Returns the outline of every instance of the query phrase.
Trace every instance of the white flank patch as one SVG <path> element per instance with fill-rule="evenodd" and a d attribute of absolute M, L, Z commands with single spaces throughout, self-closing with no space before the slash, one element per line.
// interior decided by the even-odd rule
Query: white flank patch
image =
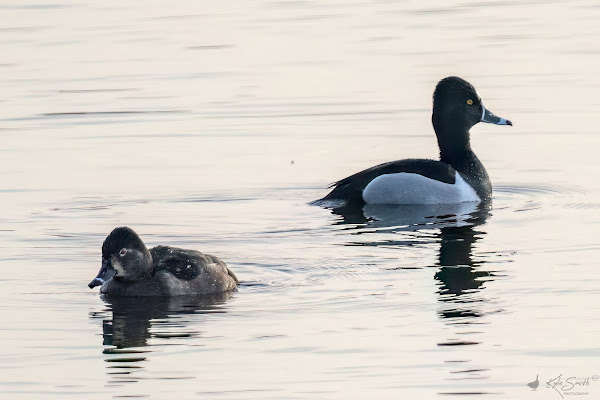
<path fill-rule="evenodd" d="M 454 184 L 448 184 L 413 173 L 397 173 L 382 175 L 376 178 L 368 184 L 363 192 L 363 198 L 366 204 L 455 204 L 465 202 L 480 202 L 481 200 L 471 186 L 465 182 L 458 172 L 456 175 L 456 180 Z"/>

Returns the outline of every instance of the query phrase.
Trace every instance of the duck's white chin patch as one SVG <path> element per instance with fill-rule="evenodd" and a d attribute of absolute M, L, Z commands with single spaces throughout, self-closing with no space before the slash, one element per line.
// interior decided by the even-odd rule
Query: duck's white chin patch
<path fill-rule="evenodd" d="M 111 264 L 114 269 L 116 272 L 114 276 L 117 277 L 121 277 L 125 275 L 125 272 L 123 267 L 120 261 L 114 257 L 113 257 L 111 261 Z"/>
<path fill-rule="evenodd" d="M 367 185 L 363 192 L 363 200 L 368 204 L 454 204 L 466 202 L 480 202 L 481 200 L 477 195 L 475 190 L 456 172 L 456 180 L 454 184 L 444 183 L 418 174 L 410 173 L 399 173 L 382 175 L 376 178 Z"/>

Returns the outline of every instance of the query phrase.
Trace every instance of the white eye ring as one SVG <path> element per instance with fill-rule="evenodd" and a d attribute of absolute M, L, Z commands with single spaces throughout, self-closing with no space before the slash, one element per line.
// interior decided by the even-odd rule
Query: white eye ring
<path fill-rule="evenodd" d="M 122 248 L 119 253 L 119 256 L 123 257 L 124 256 L 127 254 L 127 250 L 126 248 Z"/>

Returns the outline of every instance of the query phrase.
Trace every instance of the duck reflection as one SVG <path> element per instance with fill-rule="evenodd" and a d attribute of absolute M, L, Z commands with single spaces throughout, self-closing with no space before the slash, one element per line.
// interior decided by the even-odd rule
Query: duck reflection
<path fill-rule="evenodd" d="M 336 224 L 353 224 L 358 233 L 380 233 L 417 232 L 417 240 L 413 237 L 408 240 L 398 240 L 390 241 L 389 237 L 376 241 L 353 242 L 352 245 L 376 246 L 401 246 L 427 245 L 438 241 L 440 245 L 437 263 L 433 266 L 438 269 L 434 277 L 438 284 L 439 301 L 446 304 L 439 313 L 441 318 L 479 317 L 482 313 L 472 308 L 481 300 L 470 295 L 475 291 L 482 290 L 485 279 L 490 280 L 493 274 L 478 269 L 485 262 L 473 256 L 473 249 L 476 242 L 485 234 L 475 228 L 484 224 L 490 213 L 490 204 L 461 203 L 449 205 L 421 205 L 399 206 L 367 205 L 362 208 L 336 208 L 331 211 L 342 218 Z M 431 230 L 438 232 L 432 235 Z M 372 230 L 363 228 L 377 228 Z"/>
<path fill-rule="evenodd" d="M 478 317 L 482 314 L 467 305 L 477 302 L 477 300 L 463 296 L 483 288 L 484 276 L 490 279 L 494 276 L 490 272 L 478 270 L 483 261 L 475 262 L 472 253 L 472 248 L 475 242 L 479 239 L 482 232 L 476 230 L 471 226 L 464 226 L 460 227 L 448 227 L 442 228 L 439 234 L 440 248 L 438 265 L 439 269 L 435 275 L 435 279 L 440 283 L 439 292 L 441 301 L 449 304 L 440 311 L 440 315 L 445 318 L 472 317 Z"/>
<path fill-rule="evenodd" d="M 172 318 L 185 314 L 225 312 L 221 306 L 232 296 L 229 292 L 210 295 L 190 296 L 156 297 L 152 296 L 146 297 L 103 297 L 112 313 L 112 318 L 103 320 L 103 344 L 107 346 L 114 346 L 120 349 L 147 346 L 149 338 L 156 337 L 190 337 L 196 334 L 178 320 L 176 324 Z M 165 331 L 161 332 L 162 327 Z"/>
<path fill-rule="evenodd" d="M 171 339 L 195 337 L 201 334 L 182 316 L 195 314 L 216 313 L 222 313 L 226 312 L 223 306 L 231 296 L 230 292 L 197 296 L 151 297 L 103 297 L 108 309 L 100 313 L 92 313 L 91 318 L 103 318 L 102 329 L 103 343 L 104 347 L 103 353 L 109 355 L 106 359 L 109 377 L 108 386 L 119 386 L 129 382 L 136 382 L 138 378 L 134 372 L 143 370 L 143 363 L 147 358 L 144 353 L 150 353 L 150 348 L 144 349 L 151 339 Z"/>

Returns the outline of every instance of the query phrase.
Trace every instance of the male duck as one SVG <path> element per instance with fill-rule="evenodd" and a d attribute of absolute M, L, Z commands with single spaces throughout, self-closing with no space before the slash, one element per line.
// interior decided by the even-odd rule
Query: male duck
<path fill-rule="evenodd" d="M 469 129 L 480 121 L 501 125 L 512 125 L 511 121 L 496 116 L 485 108 L 472 85 L 459 77 L 446 77 L 438 83 L 434 92 L 432 122 L 437 138 L 440 151 L 440 161 L 425 159 L 407 159 L 385 163 L 362 171 L 332 184 L 333 189 L 328 195 L 313 203 L 320 204 L 333 203 L 336 207 L 349 206 L 361 206 L 365 204 L 451 204 L 466 202 L 488 202 L 491 198 L 492 186 L 485 168 L 471 149 Z"/>
<path fill-rule="evenodd" d="M 102 248 L 102 264 L 99 274 L 88 284 L 90 288 L 101 285 L 100 293 L 117 296 L 171 296 L 218 293 L 235 289 L 238 283 L 238 279 L 222 260 L 217 257 L 192 250 L 188 250 L 166 246 L 157 246 L 148 250 L 138 235 L 131 229 L 127 227 L 118 227 L 113 230 L 104 241 Z"/>

